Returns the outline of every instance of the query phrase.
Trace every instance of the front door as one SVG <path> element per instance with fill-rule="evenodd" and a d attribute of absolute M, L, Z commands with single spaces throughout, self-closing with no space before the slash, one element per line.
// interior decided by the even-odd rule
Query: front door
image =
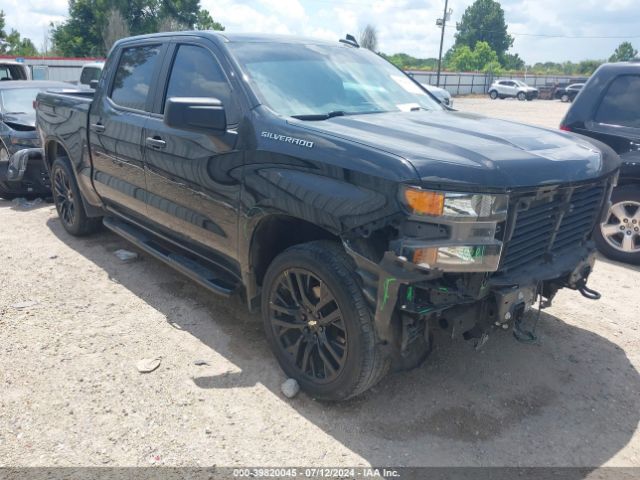
<path fill-rule="evenodd" d="M 89 120 L 89 138 L 94 169 L 93 174 L 95 188 L 105 202 L 112 208 L 126 214 L 141 217 L 146 215 L 145 193 L 146 188 L 143 158 L 143 130 L 151 109 L 151 92 L 161 64 L 163 47 L 158 44 L 142 44 L 125 48 L 120 51 L 116 72 L 108 79 L 104 79 L 100 96 L 96 98 L 92 107 Z"/>
<path fill-rule="evenodd" d="M 178 234 L 190 243 L 222 254 L 220 264 L 234 263 L 233 259 L 237 257 L 237 239 L 240 178 L 236 175 L 243 161 L 242 154 L 236 148 L 238 141 L 237 125 L 240 117 L 239 108 L 226 74 L 213 52 L 206 44 L 193 39 L 193 43 L 175 43 L 167 54 L 167 82 L 164 95 L 157 103 L 158 112 L 148 119 L 144 130 L 145 146 L 145 160 L 147 168 L 148 208 L 149 218 L 168 235 Z M 226 111 L 228 128 L 224 133 L 203 133 L 176 129 L 166 126 L 163 122 L 164 107 L 167 99 L 172 97 L 213 97 L 222 101 Z"/>

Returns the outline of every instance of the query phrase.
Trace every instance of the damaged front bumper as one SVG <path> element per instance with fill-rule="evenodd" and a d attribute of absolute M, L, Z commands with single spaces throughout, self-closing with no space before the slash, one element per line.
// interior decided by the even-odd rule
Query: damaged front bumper
<path fill-rule="evenodd" d="M 362 289 L 374 312 L 374 321 L 378 336 L 382 342 L 397 342 L 397 330 L 392 323 L 395 315 L 407 315 L 419 320 L 437 319 L 442 327 L 461 334 L 479 328 L 483 330 L 492 325 L 499 325 L 506 329 L 508 324 L 515 322 L 541 298 L 541 308 L 548 307 L 559 288 L 568 288 L 580 291 L 586 298 L 594 298 L 585 294 L 586 282 L 595 261 L 595 247 L 590 243 L 550 262 L 537 264 L 506 275 L 495 273 L 454 273 L 428 269 L 417 265 L 391 251 L 387 251 L 380 262 L 376 263 L 355 250 L 348 242 L 344 242 L 345 249 L 356 263 L 358 272 L 363 282 Z"/>
<path fill-rule="evenodd" d="M 51 185 L 48 173 L 45 168 L 43 161 L 43 148 L 29 148 L 20 150 L 13 154 L 7 162 L 0 162 L 0 181 L 9 193 L 16 195 L 29 194 L 46 194 L 50 192 Z"/>

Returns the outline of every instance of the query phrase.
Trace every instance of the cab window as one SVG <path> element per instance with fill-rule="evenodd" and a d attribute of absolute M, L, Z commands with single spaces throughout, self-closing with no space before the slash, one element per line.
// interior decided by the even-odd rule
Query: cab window
<path fill-rule="evenodd" d="M 113 83 L 110 97 L 117 105 L 138 110 L 146 110 L 147 100 L 161 49 L 160 45 L 145 45 L 124 49 L 120 58 Z"/>
<path fill-rule="evenodd" d="M 172 97 L 207 97 L 221 100 L 225 108 L 228 124 L 234 124 L 238 122 L 238 110 L 225 74 L 217 61 L 207 49 L 199 46 L 183 44 L 179 46 L 175 56 L 165 95 L 165 101 Z"/>

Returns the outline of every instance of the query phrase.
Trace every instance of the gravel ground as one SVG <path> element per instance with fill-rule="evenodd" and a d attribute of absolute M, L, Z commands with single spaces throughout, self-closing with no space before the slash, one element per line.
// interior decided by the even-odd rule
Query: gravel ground
<path fill-rule="evenodd" d="M 82 240 L 65 235 L 51 204 L 23 208 L 0 200 L 0 466 L 281 466 L 449 465 L 516 466 L 640 466 L 640 338 L 638 289 L 640 268 L 599 260 L 589 286 L 602 292 L 603 300 L 592 302 L 571 291 L 561 291 L 553 307 L 544 312 L 537 329 L 539 343 L 532 345 L 518 344 L 508 332 L 497 332 L 480 351 L 438 335 L 436 349 L 425 366 L 411 372 L 392 375 L 364 396 L 342 404 L 323 404 L 301 394 L 289 401 L 279 392 L 284 377 L 267 347 L 258 316 L 249 314 L 239 300 L 218 299 L 147 255 L 129 264 L 118 260 L 113 251 L 132 246 L 107 231 Z M 567 106 L 556 102 L 491 101 L 484 99 L 456 99 L 456 108 L 556 127 Z M 141 375 L 135 366 L 143 359 L 161 358 L 159 368 Z"/>

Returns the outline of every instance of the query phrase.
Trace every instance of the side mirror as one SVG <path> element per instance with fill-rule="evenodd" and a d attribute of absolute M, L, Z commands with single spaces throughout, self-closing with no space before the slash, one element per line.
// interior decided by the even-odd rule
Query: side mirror
<path fill-rule="evenodd" d="M 93 80 L 91 80 L 89 84 L 90 88 L 96 90 L 98 86 L 99 82 L 99 80 L 95 79 Z"/>
<path fill-rule="evenodd" d="M 206 133 L 225 132 L 227 127 L 226 115 L 224 107 L 221 101 L 215 98 L 172 97 L 167 100 L 164 115 L 164 123 L 169 127 Z"/>

